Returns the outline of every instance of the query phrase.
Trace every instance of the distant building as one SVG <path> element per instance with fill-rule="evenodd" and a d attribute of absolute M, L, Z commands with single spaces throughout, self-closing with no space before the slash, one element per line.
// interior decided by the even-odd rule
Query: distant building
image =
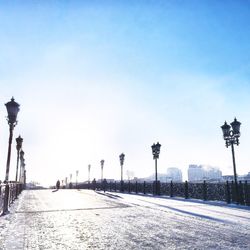
<path fill-rule="evenodd" d="M 204 171 L 204 180 L 209 180 L 220 181 L 222 177 L 222 172 L 217 168 L 205 165 L 201 165 Z"/>
<path fill-rule="evenodd" d="M 167 171 L 167 182 L 173 181 L 174 182 L 182 182 L 182 171 L 180 169 L 173 167 L 172 168 L 168 168 Z"/>
<path fill-rule="evenodd" d="M 250 182 L 250 172 L 247 173 L 249 174 L 243 175 L 237 175 L 237 181 L 246 182 L 244 181 Z M 222 178 L 224 182 L 229 181 L 229 182 L 234 181 L 234 175 L 224 175 L 226 176 L 222 176 Z"/>
<path fill-rule="evenodd" d="M 191 164 L 193 165 L 189 165 L 188 172 L 188 180 L 191 182 L 200 182 L 205 180 L 208 181 L 221 181 L 222 179 L 222 172 L 217 168 L 211 166 L 205 165 L 197 165 Z"/>
<path fill-rule="evenodd" d="M 201 165 L 197 165 L 191 164 L 190 166 L 189 164 L 188 173 L 188 181 L 192 182 L 203 181 L 204 173 L 204 171 Z"/>
<path fill-rule="evenodd" d="M 36 182 L 30 182 L 26 184 L 26 188 L 29 189 L 45 189 L 45 187 L 44 187 L 38 183 Z"/>
<path fill-rule="evenodd" d="M 147 177 L 143 178 L 136 178 L 135 176 L 134 180 L 136 180 L 138 182 L 144 182 L 142 181 L 150 182 L 154 182 L 155 180 L 155 173 Z M 167 176 L 166 174 L 158 173 L 157 176 L 157 180 L 161 182 L 166 182 L 167 180 Z M 131 181 L 133 181 L 132 179 Z"/>

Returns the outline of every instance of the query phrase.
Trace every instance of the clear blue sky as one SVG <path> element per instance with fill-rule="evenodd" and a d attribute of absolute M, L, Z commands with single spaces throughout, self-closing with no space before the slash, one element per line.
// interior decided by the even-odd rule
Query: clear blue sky
<path fill-rule="evenodd" d="M 24 147 L 28 180 L 37 180 L 43 183 L 54 183 L 57 178 L 62 179 L 79 169 L 79 179 L 87 180 L 87 165 L 91 163 L 91 178 L 100 178 L 100 160 L 105 159 L 104 178 L 120 178 L 119 154 L 125 152 L 124 172 L 128 169 L 135 172 L 135 176 L 144 177 L 154 172 L 151 148 L 151 144 L 158 141 L 163 145 L 159 161 L 159 172 L 165 173 L 168 167 L 178 167 L 182 169 L 185 177 L 188 164 L 206 164 L 219 167 L 225 174 L 233 174 L 230 150 L 225 148 L 220 127 L 225 121 L 231 122 L 235 116 L 242 122 L 241 144 L 236 150 L 236 159 L 238 174 L 245 174 L 250 171 L 249 143 L 250 139 L 249 125 L 250 121 L 250 83 L 249 79 L 250 67 L 250 1 L 128 1 L 22 1 L 0 2 L 0 100 L 2 100 L 0 128 L 2 132 L 0 140 L 0 180 L 4 176 L 7 153 L 8 127 L 5 120 L 6 112 L 4 104 L 13 96 L 22 107 L 18 117 L 19 122 L 15 129 L 15 138 L 20 134 L 24 139 Z M 16 151 L 13 143 L 11 173 L 14 178 Z"/>

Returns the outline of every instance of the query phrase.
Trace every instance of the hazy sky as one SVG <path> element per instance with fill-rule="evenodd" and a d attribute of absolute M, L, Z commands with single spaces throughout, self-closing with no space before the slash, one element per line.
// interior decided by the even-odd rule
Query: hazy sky
<path fill-rule="evenodd" d="M 242 122 L 242 135 L 240 139 L 240 146 L 235 148 L 238 174 L 245 174 L 250 171 L 249 143 L 250 139 L 250 27 L 250 1 L 228 1 L 140 0 L 108 1 L 104 0 L 66 1 L 27 1 L 0 1 L 0 99 L 2 103 L 0 107 L 0 165 L 0 179 L 4 178 L 7 154 L 8 132 L 5 103 L 13 96 L 21 106 L 18 116 L 18 123 L 14 131 L 14 139 L 20 134 L 24 138 L 23 147 L 25 156 L 28 181 L 35 180 L 45 184 L 54 184 L 57 179 L 63 179 L 79 170 L 79 181 L 86 180 L 88 175 L 87 166 L 91 164 L 91 179 L 100 177 L 100 160 L 104 158 L 104 178 L 120 178 L 119 154 L 125 152 L 124 177 L 127 170 L 134 171 L 136 177 L 144 177 L 154 173 L 154 162 L 152 156 L 151 145 L 158 140 L 162 145 L 158 166 L 158 171 L 165 174 L 167 167 L 178 167 L 182 169 L 185 177 L 189 164 L 206 164 L 219 167 L 226 174 L 233 174 L 231 151 L 225 147 L 220 126 L 226 121 L 232 122 L 235 116 Z M 15 142 L 12 144 L 11 180 L 15 177 L 16 155 Z"/>

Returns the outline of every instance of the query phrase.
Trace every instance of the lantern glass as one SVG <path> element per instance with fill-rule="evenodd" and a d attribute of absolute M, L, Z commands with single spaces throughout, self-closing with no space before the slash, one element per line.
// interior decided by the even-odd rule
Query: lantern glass
<path fill-rule="evenodd" d="M 160 153 L 161 143 L 160 145 L 158 141 L 156 145 L 156 150 L 158 154 Z"/>
<path fill-rule="evenodd" d="M 8 120 L 9 124 L 15 124 L 16 122 L 17 115 L 20 109 L 19 110 L 20 105 L 14 101 L 14 98 L 12 97 L 11 101 L 5 104 L 8 114 Z"/>
<path fill-rule="evenodd" d="M 119 156 L 121 165 L 123 165 L 124 161 L 125 154 L 123 153 Z"/>
<path fill-rule="evenodd" d="M 153 155 L 154 154 L 156 150 L 156 144 L 155 143 L 151 146 L 152 150 Z"/>
<path fill-rule="evenodd" d="M 23 138 L 21 138 L 20 134 L 19 137 L 16 138 L 17 147 L 16 145 L 17 150 L 20 150 L 22 146 Z"/>
<path fill-rule="evenodd" d="M 240 127 L 241 123 L 235 118 L 233 122 L 231 124 L 233 130 L 233 134 L 236 136 L 240 136 Z"/>
<path fill-rule="evenodd" d="M 156 145 L 155 142 L 151 147 L 152 149 L 153 159 L 158 159 L 159 158 L 161 143 L 160 145 L 158 141 Z"/>
<path fill-rule="evenodd" d="M 230 130 L 231 126 L 226 123 L 226 120 L 224 124 L 224 125 L 221 126 L 223 133 L 224 138 L 226 138 L 230 137 Z"/>

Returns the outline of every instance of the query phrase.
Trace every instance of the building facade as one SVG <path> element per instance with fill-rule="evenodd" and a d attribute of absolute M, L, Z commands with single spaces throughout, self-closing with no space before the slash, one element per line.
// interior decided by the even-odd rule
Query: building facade
<path fill-rule="evenodd" d="M 205 180 L 208 181 L 221 181 L 222 179 L 222 173 L 218 168 L 206 165 L 200 165 L 190 164 L 188 170 L 188 180 L 191 182 L 201 182 Z"/>
<path fill-rule="evenodd" d="M 182 171 L 180 169 L 173 167 L 169 168 L 167 170 L 167 182 L 173 181 L 174 182 L 182 182 Z"/>

